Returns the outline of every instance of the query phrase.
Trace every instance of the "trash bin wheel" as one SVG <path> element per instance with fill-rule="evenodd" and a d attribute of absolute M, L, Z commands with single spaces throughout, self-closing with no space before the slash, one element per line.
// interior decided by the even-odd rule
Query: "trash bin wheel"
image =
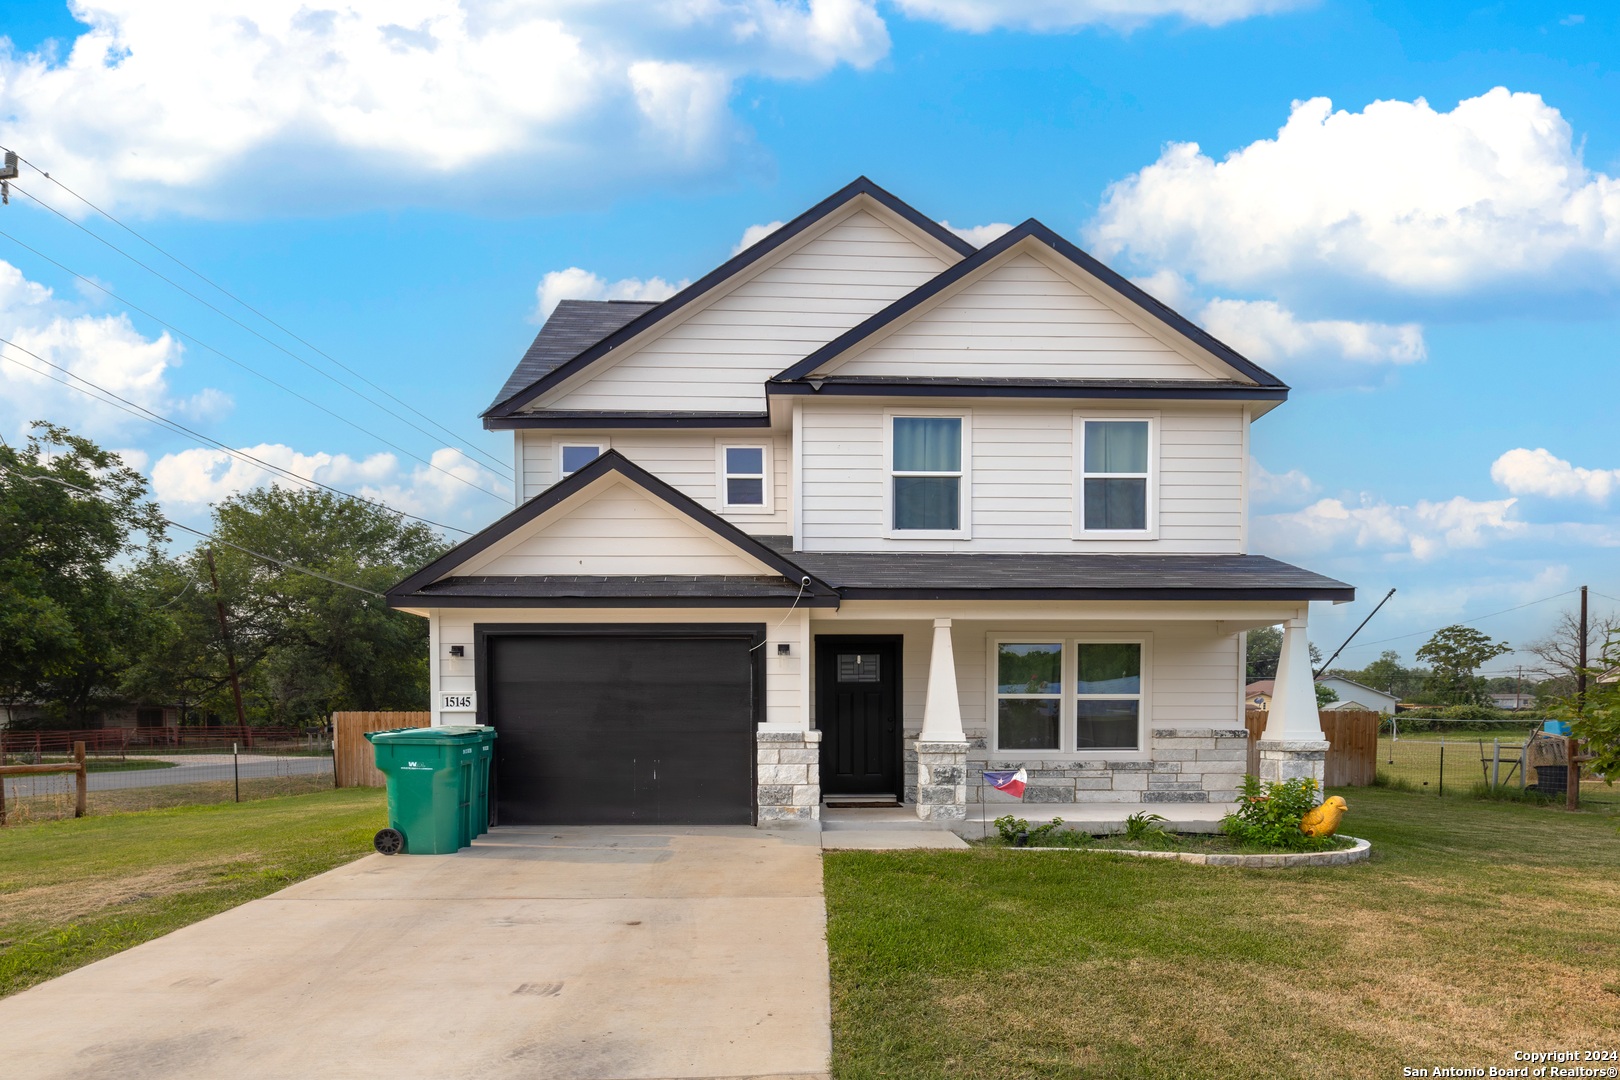
<path fill-rule="evenodd" d="M 374 848 L 383 855 L 394 855 L 403 851 L 405 847 L 405 839 L 402 833 L 392 828 L 384 828 L 376 833 L 374 839 Z"/>

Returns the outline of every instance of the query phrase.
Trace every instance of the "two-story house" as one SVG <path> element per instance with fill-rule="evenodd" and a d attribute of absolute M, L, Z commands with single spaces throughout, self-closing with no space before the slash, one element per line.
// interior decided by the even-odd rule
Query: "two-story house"
<path fill-rule="evenodd" d="M 1323 750 L 1305 638 L 1309 602 L 1351 600 L 1350 586 L 1247 551 L 1249 425 L 1286 400 L 1287 386 L 1033 219 L 979 249 L 867 180 L 857 180 L 662 303 L 563 301 L 482 418 L 487 428 L 513 432 L 518 508 L 390 591 L 390 604 L 430 619 L 435 722 L 485 722 L 498 728 L 497 802 L 502 823 L 809 823 L 825 801 L 892 799 L 949 824 L 1007 798 L 982 783 L 984 768 L 1028 768 L 1027 802 L 1121 804 L 1122 813 L 1169 803 L 1230 803 L 1243 775 L 1245 630 L 1283 623 L 1283 657 L 1261 754 L 1264 775 L 1320 775 Z"/>

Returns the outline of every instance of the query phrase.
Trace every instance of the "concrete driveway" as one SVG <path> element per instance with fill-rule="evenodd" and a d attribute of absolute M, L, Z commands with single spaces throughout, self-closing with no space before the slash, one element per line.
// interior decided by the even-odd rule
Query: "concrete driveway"
<path fill-rule="evenodd" d="M 371 856 L 0 1001 L 0 1031 L 8 1032 L 2 1073 L 9 1078 L 429 1078 L 472 1077 L 589 1080 L 825 1077 L 831 1041 L 819 836 L 746 828 L 501 828 L 455 856 Z"/>

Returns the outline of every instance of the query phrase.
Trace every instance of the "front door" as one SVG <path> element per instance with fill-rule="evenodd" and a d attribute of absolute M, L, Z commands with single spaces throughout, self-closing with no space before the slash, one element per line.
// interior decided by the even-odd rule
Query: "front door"
<path fill-rule="evenodd" d="M 900 795 L 901 728 L 900 715 L 900 638 L 817 637 L 817 725 L 822 732 L 821 761 L 821 787 L 825 795 Z"/>

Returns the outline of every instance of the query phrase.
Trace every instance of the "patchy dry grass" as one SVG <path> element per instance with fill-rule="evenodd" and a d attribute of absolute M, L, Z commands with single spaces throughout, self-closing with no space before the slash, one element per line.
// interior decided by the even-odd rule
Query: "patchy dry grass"
<path fill-rule="evenodd" d="M 368 853 L 371 835 L 386 821 L 381 790 L 328 788 L 317 794 L 244 803 L 99 816 L 0 829 L 0 997 L 281 888 Z"/>
<path fill-rule="evenodd" d="M 1342 868 L 1240 870 L 1098 855 L 1027 857 L 985 848 L 965 852 L 837 853 L 826 860 L 836 1077 L 1064 1077 L 1399 1076 L 1404 1065 L 1509 1066 L 1514 1050 L 1569 1046 L 1620 1050 L 1620 886 L 1620 816 L 1352 789 L 1348 831 L 1374 841 L 1374 861 Z"/>

